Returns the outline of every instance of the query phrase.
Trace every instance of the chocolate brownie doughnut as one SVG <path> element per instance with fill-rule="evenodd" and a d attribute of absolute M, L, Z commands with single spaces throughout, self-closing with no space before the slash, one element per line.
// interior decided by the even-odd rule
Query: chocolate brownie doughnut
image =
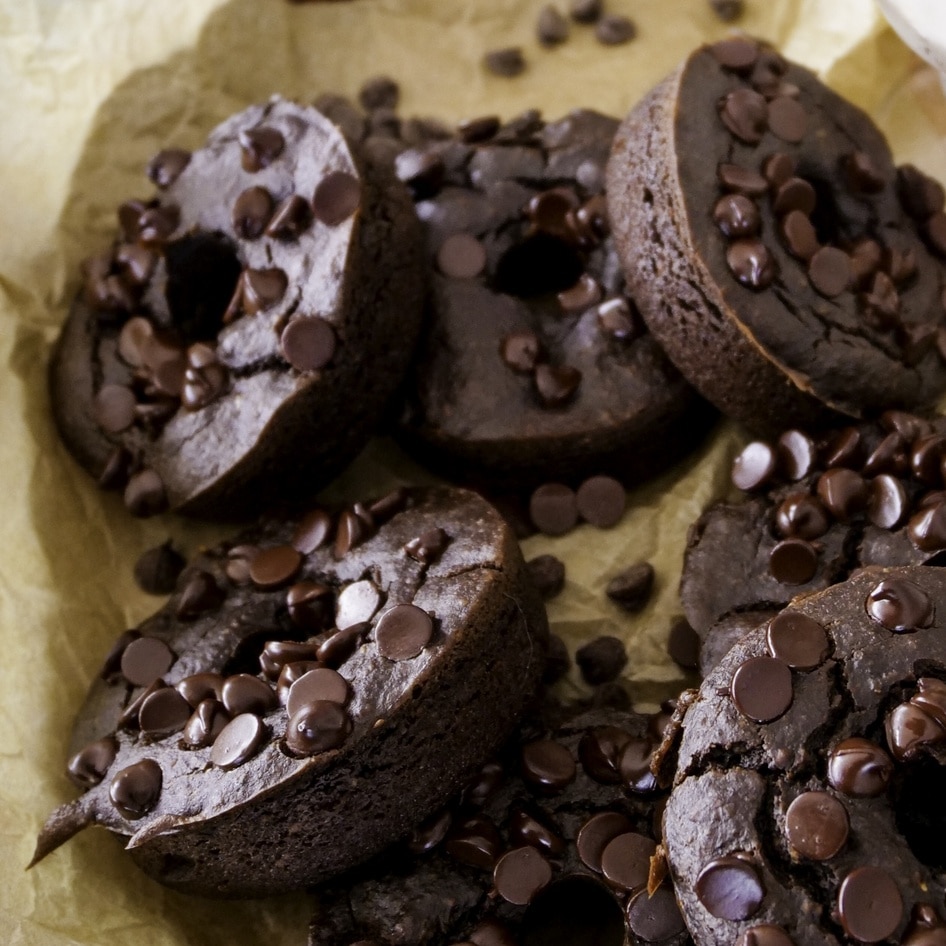
<path fill-rule="evenodd" d="M 893 407 L 914 409 L 931 404 L 946 385 L 944 306 L 946 235 L 943 188 L 910 165 L 895 169 L 886 141 L 864 113 L 822 85 L 812 74 L 761 43 L 739 36 L 699 49 L 631 111 L 617 134 L 607 176 L 609 208 L 616 241 L 632 293 L 648 326 L 689 381 L 724 412 L 763 433 L 868 416 Z"/>
<path fill-rule="evenodd" d="M 403 375 L 418 332 L 422 300 L 420 234 L 407 192 L 382 165 L 364 161 L 338 128 L 315 109 L 276 98 L 231 117 L 212 132 L 205 146 L 193 153 L 172 149 L 157 153 L 147 170 L 158 189 L 154 199 L 128 201 L 119 208 L 120 236 L 108 252 L 87 262 L 85 284 L 74 304 L 53 355 L 50 378 L 54 415 L 66 445 L 103 486 L 122 489 L 131 512 L 145 516 L 169 507 L 192 515 L 230 517 L 313 494 L 343 467 L 365 443 Z"/>
<path fill-rule="evenodd" d="M 453 489 L 400 490 L 370 504 L 358 504 L 334 517 L 317 508 L 297 522 L 269 522 L 198 557 L 182 574 L 177 591 L 158 613 L 119 638 L 77 718 L 69 773 L 87 792 L 51 815 L 37 844 L 36 861 L 88 825 L 100 824 L 122 838 L 139 866 L 169 887 L 212 896 L 256 896 L 325 880 L 397 840 L 448 799 L 509 734 L 543 673 L 548 623 L 513 536 L 497 512 L 476 495 Z"/>
<path fill-rule="evenodd" d="M 855 942 L 897 942 L 914 946 L 946 942 L 943 797 L 946 768 L 946 570 L 912 565 L 904 568 L 869 568 L 822 592 L 803 596 L 737 644 L 709 676 L 683 718 L 676 779 L 664 813 L 664 842 L 680 905 L 697 946 L 763 943 L 806 946 Z"/>
<path fill-rule="evenodd" d="M 397 157 L 397 172 L 415 192 L 417 213 L 425 225 L 432 283 L 427 327 L 408 387 L 409 401 L 401 432 L 407 448 L 452 477 L 508 488 L 533 487 L 553 479 L 576 483 L 593 474 L 610 473 L 629 483 L 651 475 L 690 449 L 709 424 L 708 408 L 676 371 L 644 327 L 627 292 L 609 230 L 604 193 L 603 170 L 617 122 L 591 110 L 576 110 L 559 121 L 547 123 L 531 111 L 503 125 L 493 116 L 465 122 L 454 139 L 409 149 Z"/>
<path fill-rule="evenodd" d="M 689 530 L 679 591 L 687 618 L 705 644 L 709 637 L 732 629 L 727 619 L 744 612 L 778 611 L 797 594 L 820 590 L 843 579 L 861 566 L 922 564 L 946 551 L 946 497 L 943 464 L 946 459 L 946 418 L 928 420 L 902 412 L 887 411 L 876 421 L 814 435 L 795 429 L 785 431 L 775 442 L 753 441 L 740 452 L 733 465 L 733 484 L 743 492 L 742 502 L 721 502 L 710 507 Z M 703 670 L 726 651 L 721 645 L 713 645 Z"/>
<path fill-rule="evenodd" d="M 362 941 L 382 946 L 447 946 L 463 942 L 489 946 L 542 943 L 552 946 L 580 943 L 683 946 L 691 941 L 657 859 L 654 826 L 662 798 L 647 767 L 653 742 L 664 719 L 616 709 L 571 710 L 561 719 L 561 708 L 550 704 L 541 715 L 525 724 L 496 760 L 491 761 L 449 807 L 415 831 L 412 840 L 341 884 L 320 890 L 308 946 L 349 946 Z"/>

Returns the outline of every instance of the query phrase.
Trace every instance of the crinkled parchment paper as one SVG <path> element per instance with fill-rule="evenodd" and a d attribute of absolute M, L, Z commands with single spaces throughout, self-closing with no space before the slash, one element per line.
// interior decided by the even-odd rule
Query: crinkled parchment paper
<path fill-rule="evenodd" d="M 348 3 L 292 5 L 279 0 L 0 0 L 0 360 L 0 470 L 3 475 L 0 526 L 0 706 L 0 941 L 18 946 L 304 944 L 308 910 L 303 894 L 256 903 L 211 903 L 171 893 L 141 875 L 106 833 L 90 830 L 26 874 L 37 830 L 48 810 L 75 794 L 62 772 L 71 717 L 112 638 L 157 606 L 134 588 L 130 566 L 141 551 L 170 536 L 190 551 L 220 530 L 175 519 L 132 521 L 114 497 L 100 493 L 59 446 L 50 420 L 44 381 L 49 345 L 76 289 L 80 258 L 108 245 L 119 201 L 151 192 L 142 170 L 148 156 L 165 144 L 197 147 L 212 126 L 229 113 L 275 92 L 305 100 L 330 89 L 353 94 L 364 79 L 383 70 L 403 83 L 403 114 L 433 114 L 448 120 L 538 106 L 550 118 L 582 104 L 620 115 L 694 46 L 726 33 L 703 0 L 608 0 L 609 7 L 636 19 L 640 37 L 626 47 L 603 49 L 583 27 L 559 50 L 541 50 L 532 35 L 540 0 L 354 0 Z M 629 684 L 636 700 L 650 703 L 679 688 L 684 678 L 664 655 L 668 621 L 677 611 L 676 584 L 686 526 L 725 485 L 727 468 L 741 434 L 724 425 L 696 457 L 633 495 L 623 523 L 609 533 L 583 528 L 559 540 L 527 540 L 527 556 L 550 550 L 568 562 L 568 586 L 550 608 L 552 621 L 572 645 L 587 636 L 610 631 L 629 641 Z M 946 109 L 938 83 L 884 25 L 870 0 L 749 0 L 741 27 L 775 42 L 880 118 L 898 154 L 946 178 Z M 332 494 L 378 492 L 393 480 L 407 481 L 423 475 L 387 443 L 372 445 Z M 655 563 L 659 579 L 653 603 L 632 620 L 607 602 L 602 589 L 615 570 L 642 558 Z M 524 45 L 529 71 L 514 81 L 487 76 L 479 65 L 484 50 L 514 43 Z"/>

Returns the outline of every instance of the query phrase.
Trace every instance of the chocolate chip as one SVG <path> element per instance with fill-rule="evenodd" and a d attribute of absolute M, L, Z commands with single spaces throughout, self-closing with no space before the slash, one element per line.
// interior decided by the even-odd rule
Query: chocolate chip
<path fill-rule="evenodd" d="M 109 788 L 109 798 L 114 806 L 125 819 L 134 820 L 143 817 L 156 807 L 160 798 L 163 782 L 163 775 L 160 764 L 146 757 L 119 771 L 112 779 Z"/>
<path fill-rule="evenodd" d="M 89 743 L 70 758 L 67 767 L 68 776 L 75 784 L 84 789 L 98 785 L 105 777 L 118 752 L 118 743 L 114 736 L 109 735 Z"/>
<path fill-rule="evenodd" d="M 238 134 L 238 140 L 241 150 L 241 163 L 244 170 L 253 173 L 268 167 L 283 151 L 285 144 L 284 136 L 275 128 L 268 126 L 259 126 L 255 128 L 241 130 Z"/>
<path fill-rule="evenodd" d="M 536 22 L 536 33 L 538 40 L 543 46 L 550 47 L 562 43 L 567 39 L 569 32 L 568 22 L 558 9 L 551 5 L 546 5 L 541 9 Z"/>
<path fill-rule="evenodd" d="M 729 163 L 720 163 L 717 168 L 717 177 L 723 188 L 729 191 L 740 193 L 750 197 L 759 197 L 764 195 L 768 192 L 769 186 L 767 180 L 755 170 L 745 168 Z"/>
<path fill-rule="evenodd" d="M 146 735 L 160 738 L 183 730 L 192 712 L 191 706 L 175 688 L 165 687 L 150 694 L 142 703 L 138 711 L 138 722 L 141 732 Z"/>
<path fill-rule="evenodd" d="M 796 430 L 789 430 L 781 434 L 777 442 L 777 458 L 779 471 L 788 479 L 792 481 L 798 481 L 808 476 L 814 467 L 816 458 L 816 447 L 814 442 L 803 432 Z"/>
<path fill-rule="evenodd" d="M 651 895 L 646 888 L 633 895 L 628 902 L 626 912 L 628 926 L 637 939 L 652 943 L 663 943 L 677 936 L 685 931 L 685 925 L 673 892 L 667 886 L 661 886 Z"/>
<path fill-rule="evenodd" d="M 831 526 L 827 511 L 819 499 L 804 493 L 789 493 L 779 505 L 776 511 L 775 523 L 779 535 L 804 539 L 810 541 L 824 535 Z"/>
<path fill-rule="evenodd" d="M 735 941 L 735 946 L 796 946 L 795 942 L 781 927 L 769 924 L 761 924 L 745 930 Z"/>
<path fill-rule="evenodd" d="M 500 77 L 510 78 L 520 75 L 525 69 L 526 65 L 521 48 L 517 47 L 506 47 L 489 51 L 484 56 L 483 63 L 488 72 Z"/>
<path fill-rule="evenodd" d="M 765 244 L 757 239 L 743 239 L 735 241 L 727 248 L 726 257 L 730 271 L 741 284 L 752 289 L 765 289 L 774 281 L 777 271 L 776 262 Z"/>
<path fill-rule="evenodd" d="M 762 162 L 762 173 L 769 185 L 771 191 L 775 192 L 787 181 L 796 175 L 797 167 L 797 161 L 793 156 L 782 152 L 777 152 L 770 155 Z"/>
<path fill-rule="evenodd" d="M 884 750 L 874 742 L 860 737 L 853 737 L 841 741 L 829 752 L 827 772 L 829 783 L 840 792 L 851 797 L 875 797 L 885 792 L 893 772 L 893 762 Z"/>
<path fill-rule="evenodd" d="M 627 664 L 628 659 L 623 642 L 618 638 L 608 635 L 601 635 L 576 650 L 575 660 L 585 681 L 592 686 L 612 681 L 617 678 Z"/>
<path fill-rule="evenodd" d="M 916 220 L 923 221 L 943 210 L 946 196 L 942 185 L 912 165 L 906 164 L 897 168 L 897 188 L 898 196 L 905 211 Z"/>
<path fill-rule="evenodd" d="M 796 144 L 802 141 L 807 131 L 808 117 L 804 107 L 795 99 L 785 95 L 781 95 L 771 100 L 768 104 L 768 127 L 778 138 L 789 143 Z"/>
<path fill-rule="evenodd" d="M 785 829 L 787 840 L 796 853 L 807 859 L 818 861 L 828 860 L 837 855 L 847 841 L 850 825 L 847 811 L 843 804 L 830 794 L 822 791 L 810 791 L 797 796 L 790 805 L 785 814 Z"/>
<path fill-rule="evenodd" d="M 332 603 L 331 588 L 318 582 L 301 581 L 295 583 L 288 589 L 286 601 L 290 619 L 294 626 L 310 632 L 320 631 L 331 625 Z"/>
<path fill-rule="evenodd" d="M 175 616 L 181 620 L 191 620 L 209 611 L 216 609 L 224 600 L 225 594 L 212 575 L 201 570 L 195 570 L 189 573 L 185 572 L 181 574 L 186 577 L 175 606 Z"/>
<path fill-rule="evenodd" d="M 543 407 L 552 408 L 564 407 L 575 396 L 582 378 L 581 371 L 569 365 L 558 365 L 538 364 L 535 370 L 534 379 L 536 391 Z"/>
<path fill-rule="evenodd" d="M 148 468 L 144 468 L 131 475 L 128 480 L 124 490 L 124 502 L 126 507 L 132 515 L 139 517 L 148 517 L 167 510 L 168 501 L 163 482 L 155 471 Z"/>
<path fill-rule="evenodd" d="M 571 18 L 577 22 L 585 24 L 594 23 L 601 15 L 603 8 L 603 0 L 570 0 L 569 5 L 569 14 Z"/>
<path fill-rule="evenodd" d="M 451 278 L 464 279 L 474 278 L 482 272 L 486 262 L 486 251 L 484 245 L 475 237 L 466 233 L 456 233 L 446 238 L 437 252 L 437 264 L 441 273 Z"/>
<path fill-rule="evenodd" d="M 883 190 L 885 185 L 885 179 L 868 153 L 861 151 L 855 151 L 844 158 L 842 162 L 842 169 L 847 186 L 854 194 L 876 194 Z"/>
<path fill-rule="evenodd" d="M 580 827 L 576 840 L 576 847 L 580 860 L 591 870 L 600 873 L 602 854 L 609 843 L 617 837 L 630 831 L 632 826 L 627 817 L 621 813 L 610 811 L 603 811 L 592 816 Z"/>
<path fill-rule="evenodd" d="M 844 251 L 830 246 L 824 246 L 815 252 L 809 261 L 808 276 L 812 285 L 818 293 L 828 298 L 834 298 L 849 288 L 851 283 L 851 272 L 850 259 Z"/>
<path fill-rule="evenodd" d="M 320 644 L 317 653 L 317 660 L 329 667 L 336 668 L 340 666 L 352 656 L 364 640 L 371 626 L 366 622 L 359 622 L 351 625 L 332 634 Z"/>
<path fill-rule="evenodd" d="M 552 554 L 544 554 L 530 560 L 525 564 L 530 577 L 544 600 L 552 599 L 561 592 L 564 586 L 566 572 L 564 563 Z"/>
<path fill-rule="evenodd" d="M 511 844 L 516 847 L 527 845 L 550 857 L 560 857 L 565 854 L 566 844 L 557 825 L 539 808 L 529 809 L 516 804 L 510 813 L 507 824 Z"/>
<path fill-rule="evenodd" d="M 312 211 L 309 203 L 296 193 L 282 200 L 275 209 L 271 218 L 265 229 L 265 235 L 281 241 L 295 241 L 308 228 L 312 220 Z"/>
<path fill-rule="evenodd" d="M 291 716 L 308 704 L 320 701 L 327 701 L 343 706 L 348 700 L 351 688 L 347 680 L 336 671 L 327 667 L 311 669 L 293 683 L 290 688 L 286 705 L 287 713 Z"/>
<path fill-rule="evenodd" d="M 870 497 L 870 489 L 866 480 L 856 472 L 842 467 L 835 467 L 822 474 L 817 481 L 817 494 L 829 512 L 839 521 L 846 522 L 865 509 Z"/>
<path fill-rule="evenodd" d="M 640 335 L 639 317 L 635 317 L 627 300 L 620 298 L 614 298 L 605 301 L 598 308 L 598 323 L 601 330 L 608 336 L 619 341 L 628 341 Z"/>
<path fill-rule="evenodd" d="M 946 683 L 936 678 L 930 677 L 922 677 L 917 681 L 918 691 L 909 701 L 917 706 L 943 726 L 946 727 Z"/>
<path fill-rule="evenodd" d="M 768 484 L 776 469 L 777 454 L 770 445 L 762 441 L 754 441 L 747 445 L 734 460 L 731 473 L 732 482 L 739 489 L 746 491 L 756 490 Z"/>
<path fill-rule="evenodd" d="M 823 627 L 813 619 L 801 613 L 792 611 L 784 611 L 769 621 L 767 626 L 766 637 L 769 650 L 772 656 L 782 661 L 791 668 L 801 670 L 811 670 L 821 665 L 827 657 L 829 650 L 828 638 Z"/>
<path fill-rule="evenodd" d="M 885 529 L 893 529 L 899 526 L 904 518 L 908 509 L 908 498 L 902 483 L 895 477 L 888 474 L 880 474 L 874 478 L 870 485 L 870 497 L 867 510 L 868 520 L 875 526 Z"/>
<path fill-rule="evenodd" d="M 927 593 L 912 581 L 902 578 L 891 578 L 880 582 L 869 593 L 866 603 L 867 614 L 876 622 L 894 633 L 911 632 L 930 626 L 933 621 L 933 605 Z"/>
<path fill-rule="evenodd" d="M 633 613 L 639 611 L 647 604 L 653 589 L 655 574 L 654 568 L 650 563 L 643 561 L 634 564 L 623 570 L 612 578 L 608 583 L 605 590 L 607 596 L 628 611 Z"/>
<path fill-rule="evenodd" d="M 207 699 L 220 700 L 222 693 L 224 679 L 221 674 L 213 672 L 201 672 L 187 676 L 175 684 L 175 688 L 191 707 L 196 708 L 199 704 Z"/>
<path fill-rule="evenodd" d="M 266 188 L 259 186 L 255 186 L 245 190 L 237 197 L 232 210 L 232 222 L 234 230 L 237 236 L 246 240 L 254 240 L 263 235 L 273 215 L 274 205 L 272 196 Z"/>
<path fill-rule="evenodd" d="M 163 544 L 149 549 L 140 556 L 134 567 L 134 577 L 138 587 L 147 594 L 156 595 L 166 595 L 173 592 L 178 578 L 186 563 L 184 558 L 174 549 L 170 539 Z"/>
<path fill-rule="evenodd" d="M 554 634 L 550 634 L 545 668 L 542 680 L 546 685 L 550 685 L 560 680 L 568 673 L 571 663 L 567 647 L 560 637 Z"/>
<path fill-rule="evenodd" d="M 562 535 L 574 528 L 578 520 L 578 512 L 576 494 L 567 485 L 551 483 L 539 487 L 532 493 L 529 503 L 529 515 L 534 526 L 545 535 L 554 536 Z"/>
<path fill-rule="evenodd" d="M 541 789 L 555 791 L 562 789 L 574 779 L 576 772 L 576 766 L 569 750 L 561 744 L 549 739 L 540 739 L 524 744 L 521 750 L 522 775 L 526 782 Z"/>
<path fill-rule="evenodd" d="M 499 131 L 501 124 L 499 117 L 495 115 L 487 115 L 464 120 L 457 124 L 457 133 L 461 141 L 466 144 L 479 143 L 490 139 Z"/>
<path fill-rule="evenodd" d="M 910 518 L 907 528 L 908 535 L 912 543 L 920 550 L 929 552 L 946 549 L 946 503 L 936 502 L 925 505 Z"/>
<path fill-rule="evenodd" d="M 533 372 L 543 355 L 543 347 L 538 337 L 534 332 L 527 330 L 522 330 L 505 334 L 500 343 L 500 354 L 505 364 L 514 371 L 527 374 Z"/>
<path fill-rule="evenodd" d="M 259 658 L 260 668 L 265 677 L 271 681 L 280 678 L 282 669 L 288 664 L 306 661 L 314 663 L 317 659 L 318 645 L 310 641 L 280 640 L 272 640 L 265 643 Z"/>
<path fill-rule="evenodd" d="M 466 818 L 453 826 L 449 833 L 444 845 L 445 852 L 459 862 L 479 869 L 492 871 L 503 847 L 502 839 L 494 824 L 486 817 L 478 815 Z"/>
<path fill-rule="evenodd" d="M 805 179 L 798 177 L 791 177 L 776 190 L 773 202 L 773 209 L 777 215 L 781 216 L 797 210 L 807 216 L 811 215 L 815 209 L 817 198 L 813 186 Z"/>
<path fill-rule="evenodd" d="M 293 579 L 301 567 L 303 559 L 302 553 L 291 545 L 281 545 L 259 550 L 249 565 L 249 574 L 253 583 L 262 590 L 273 590 L 283 586 Z"/>
<path fill-rule="evenodd" d="M 704 907 L 715 917 L 728 920 L 746 920 L 759 910 L 765 896 L 765 889 L 757 869 L 746 859 L 732 855 L 715 858 L 704 866 L 697 878 L 694 891 Z"/>
<path fill-rule="evenodd" d="M 908 702 L 899 705 L 890 712 L 885 722 L 885 729 L 888 746 L 893 757 L 898 761 L 911 760 L 926 746 L 946 741 L 946 730 L 941 723 L 927 713 L 924 708 Z"/>
<path fill-rule="evenodd" d="M 626 731 L 614 726 L 600 726 L 586 731 L 579 742 L 578 755 L 584 769 L 591 778 L 603 784 L 619 784 L 622 780 L 620 765 L 624 752 L 632 738 Z"/>
<path fill-rule="evenodd" d="M 378 621 L 375 630 L 375 637 L 380 654 L 390 660 L 395 661 L 409 660 L 419 655 L 429 643 L 433 634 L 433 621 L 427 612 L 413 604 L 400 604 L 385 612 Z"/>
<path fill-rule="evenodd" d="M 193 748 L 204 748 L 211 745 L 230 721 L 230 717 L 227 713 L 222 703 L 212 697 L 203 700 L 195 707 L 194 711 L 185 724 L 182 736 L 184 744 Z"/>
<path fill-rule="evenodd" d="M 96 393 L 93 403 L 93 414 L 96 424 L 106 433 L 119 433 L 131 426 L 135 419 L 136 398 L 132 390 L 124 385 L 116 384 L 105 384 Z"/>
<path fill-rule="evenodd" d="M 779 226 L 779 231 L 788 250 L 792 255 L 801 260 L 808 261 L 818 252 L 821 246 L 816 234 L 815 228 L 806 214 L 798 210 L 792 210 L 780 219 Z"/>
<path fill-rule="evenodd" d="M 595 37 L 602 45 L 619 45 L 628 42 L 636 37 L 637 31 L 635 23 L 627 17 L 619 14 L 605 14 L 598 19 L 595 25 Z"/>
<path fill-rule="evenodd" d="M 772 722 L 784 714 L 792 704 L 793 695 L 791 671 L 784 661 L 770 656 L 758 656 L 747 659 L 740 664 L 733 676 L 730 689 L 733 701 L 740 713 L 753 721 L 760 723 Z"/>
<path fill-rule="evenodd" d="M 761 219 L 756 203 L 742 193 L 724 195 L 716 204 L 713 211 L 713 218 L 718 228 L 726 237 L 731 239 L 754 236 L 758 233 L 761 225 Z"/>
<path fill-rule="evenodd" d="M 903 918 L 903 901 L 896 881 L 884 869 L 874 866 L 865 866 L 852 869 L 842 880 L 838 894 L 837 908 L 841 923 L 848 935 L 863 943 L 879 942 L 893 935 Z"/>
<path fill-rule="evenodd" d="M 620 522 L 626 507 L 626 492 L 622 484 L 612 477 L 599 475 L 588 478 L 580 484 L 576 493 L 577 510 L 583 520 L 598 528 L 611 528 Z"/>
<path fill-rule="evenodd" d="M 946 214 L 940 212 L 929 218 L 922 227 L 922 232 L 932 252 L 942 258 L 946 258 Z"/>
<path fill-rule="evenodd" d="M 519 847 L 505 853 L 496 863 L 493 875 L 494 885 L 497 893 L 507 902 L 519 905 L 528 904 L 538 892 L 548 884 L 552 877 L 552 867 L 546 858 L 532 847 Z"/>
<path fill-rule="evenodd" d="M 169 205 L 165 206 L 149 208 L 142 213 L 138 221 L 138 240 L 147 244 L 161 244 L 167 242 L 177 228 L 180 220 L 180 211 L 176 206 Z"/>
<path fill-rule="evenodd" d="M 338 594 L 336 604 L 336 625 L 340 630 L 368 621 L 373 617 L 381 603 L 381 596 L 378 587 L 369 579 L 364 579 L 346 586 Z"/>
<path fill-rule="evenodd" d="M 634 832 L 627 832 L 617 836 L 608 843 L 601 854 L 601 872 L 616 888 L 631 892 L 646 885 L 650 868 L 650 859 L 656 851 L 656 844 L 652 839 Z"/>
<path fill-rule="evenodd" d="M 221 692 L 221 701 L 232 718 L 246 713 L 262 715 L 277 707 L 278 700 L 274 690 L 269 684 L 259 678 L 246 673 L 226 677 Z"/>
<path fill-rule="evenodd" d="M 776 544 L 772 549 L 769 556 L 769 571 L 776 581 L 789 585 L 801 585 L 811 580 L 817 572 L 818 554 L 814 546 L 801 538 L 787 538 Z"/>
<path fill-rule="evenodd" d="M 358 100 L 362 107 L 367 111 L 384 108 L 389 109 L 396 109 L 398 104 L 400 91 L 397 82 L 390 77 L 381 75 L 372 78 L 363 83 L 358 93 Z"/>
<path fill-rule="evenodd" d="M 191 158 L 191 152 L 181 149 L 171 148 L 162 150 L 155 154 L 149 162 L 146 169 L 146 176 L 160 189 L 165 189 L 174 183 L 189 163 Z"/>
<path fill-rule="evenodd" d="M 211 762 L 219 768 L 230 769 L 242 765 L 255 755 L 267 740 L 267 728 L 260 718 L 252 713 L 244 713 L 232 719 L 220 732 L 213 743 L 210 754 Z"/>
<path fill-rule="evenodd" d="M 709 50 L 723 68 L 741 74 L 749 74 L 759 58 L 759 48 L 758 44 L 747 38 L 735 36 L 717 42 L 709 46 Z"/>
<path fill-rule="evenodd" d="M 321 662 L 314 660 L 298 660 L 284 665 L 280 671 L 276 683 L 276 692 L 278 700 L 281 704 L 285 705 L 288 699 L 291 688 L 299 679 L 307 673 L 323 666 Z"/>
<path fill-rule="evenodd" d="M 699 669 L 700 639 L 696 632 L 685 618 L 681 616 L 674 619 L 670 628 L 667 644 L 667 652 L 673 661 L 685 670 L 694 670 Z"/>
<path fill-rule="evenodd" d="M 301 519 L 295 529 L 291 542 L 292 546 L 301 553 L 307 555 L 328 542 L 331 533 L 332 523 L 330 515 L 322 509 L 314 509 Z"/>
<path fill-rule="evenodd" d="M 727 129 L 739 140 L 751 145 L 759 144 L 766 131 L 768 123 L 768 104 L 763 96 L 753 90 L 743 87 L 739 87 L 729 92 L 720 104 L 720 117 Z"/>
<path fill-rule="evenodd" d="M 565 313 L 580 313 L 601 301 L 602 293 L 601 287 L 597 281 L 587 273 L 583 273 L 575 284 L 557 294 L 558 301 Z"/>
<path fill-rule="evenodd" d="M 312 201 L 312 212 L 316 220 L 328 226 L 338 226 L 357 211 L 361 202 L 361 183 L 358 178 L 346 171 L 334 171 L 325 176 L 316 187 Z"/>
<path fill-rule="evenodd" d="M 291 366 L 302 372 L 308 372 L 320 370 L 330 363 L 335 353 L 336 345 L 335 329 L 324 319 L 316 316 L 304 317 L 293 318 L 283 330 L 280 341 L 283 356 Z"/>
<path fill-rule="evenodd" d="M 164 641 L 154 637 L 143 636 L 129 642 L 122 651 L 120 665 L 122 674 L 131 685 L 136 686 L 147 687 L 163 676 L 175 661 L 175 655 Z"/>
<path fill-rule="evenodd" d="M 452 823 L 452 816 L 449 810 L 440 810 L 430 816 L 413 830 L 407 844 L 408 849 L 414 854 L 425 854 L 435 849 L 444 839 Z"/>

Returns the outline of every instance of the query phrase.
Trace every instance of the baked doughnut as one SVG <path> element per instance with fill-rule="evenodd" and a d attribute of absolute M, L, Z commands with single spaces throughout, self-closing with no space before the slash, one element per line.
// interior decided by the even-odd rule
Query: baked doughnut
<path fill-rule="evenodd" d="M 319 890 L 308 946 L 353 946 L 357 941 L 383 945 L 442 946 L 470 942 L 478 944 L 583 943 L 683 946 L 691 943 L 670 887 L 650 864 L 656 849 L 655 816 L 663 799 L 646 765 L 663 719 L 617 709 L 571 710 L 561 719 L 561 707 L 547 706 L 541 715 L 525 724 L 496 760 L 491 761 L 451 805 L 416 831 L 408 845 L 394 849 L 344 883 Z M 654 880 L 653 896 L 648 897 L 648 879 Z"/>
<path fill-rule="evenodd" d="M 297 522 L 269 522 L 200 556 L 182 574 L 177 590 L 164 607 L 135 630 L 122 633 L 77 717 L 69 772 L 86 793 L 52 813 L 39 839 L 34 863 L 87 825 L 99 824 L 124 839 L 138 866 L 169 887 L 212 896 L 257 896 L 325 880 L 402 837 L 447 800 L 509 734 L 544 671 L 547 624 L 543 606 L 529 579 L 515 539 L 497 512 L 474 493 L 439 488 L 396 492 L 371 504 L 358 504 L 334 517 L 317 508 Z"/>
<path fill-rule="evenodd" d="M 616 242 L 632 294 L 649 328 L 687 379 L 723 412 L 764 433 L 874 415 L 887 408 L 917 409 L 931 404 L 946 385 L 944 310 L 946 235 L 943 188 L 910 165 L 895 169 L 886 141 L 864 113 L 766 45 L 738 36 L 698 50 L 630 112 L 617 134 L 607 174 L 609 209 Z"/>
<path fill-rule="evenodd" d="M 689 530 L 680 585 L 680 596 L 687 619 L 705 644 L 711 635 L 729 635 L 733 616 L 748 612 L 780 610 L 797 594 L 820 590 L 847 577 L 860 566 L 923 564 L 946 550 L 946 494 L 942 466 L 946 456 L 946 418 L 927 419 L 891 410 L 877 420 L 812 436 L 794 428 L 773 441 L 753 441 L 734 459 L 732 483 L 742 490 L 742 501 L 714 503 Z M 726 649 L 713 644 L 711 661 L 700 661 L 705 671 Z"/>
<path fill-rule="evenodd" d="M 575 110 L 559 121 L 547 123 L 531 111 L 503 125 L 493 116 L 462 122 L 455 138 L 409 149 L 397 156 L 396 169 L 415 194 L 417 212 L 425 226 L 432 284 L 426 328 L 408 386 L 408 407 L 401 429 L 406 447 L 449 476 L 505 489 L 531 488 L 551 480 L 576 484 L 591 475 L 609 473 L 626 483 L 651 476 L 692 448 L 711 423 L 709 408 L 685 382 L 644 327 L 627 292 L 609 231 L 604 192 L 604 167 L 617 124 L 614 119 L 590 110 Z"/>
<path fill-rule="evenodd" d="M 913 566 L 902 568 L 868 568 L 826 591 L 803 596 L 737 644 L 708 677 L 683 717 L 677 774 L 664 816 L 664 842 L 680 905 L 697 946 L 768 944 L 804 946 L 885 942 L 932 946 L 946 941 L 942 802 L 946 779 L 946 571 L 935 567 Z"/>
<path fill-rule="evenodd" d="M 85 284 L 74 304 L 53 355 L 49 382 L 56 423 L 70 451 L 104 486 L 122 489 L 131 513 L 146 516 L 168 507 L 188 514 L 229 518 L 310 495 L 341 470 L 365 443 L 402 378 L 419 329 L 423 284 L 419 229 L 407 194 L 384 166 L 364 161 L 338 128 L 315 109 L 276 98 L 231 117 L 212 132 L 205 146 L 193 153 L 172 149 L 157 153 L 147 171 L 159 190 L 151 201 L 128 201 L 119 208 L 120 235 L 110 251 L 87 262 Z"/>

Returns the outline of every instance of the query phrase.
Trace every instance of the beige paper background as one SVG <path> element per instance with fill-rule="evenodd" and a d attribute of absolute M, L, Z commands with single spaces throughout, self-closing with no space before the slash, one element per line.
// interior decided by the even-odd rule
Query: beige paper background
<path fill-rule="evenodd" d="M 363 79 L 384 70 L 402 81 L 402 114 L 429 113 L 451 120 L 495 111 L 507 116 L 536 105 L 550 118 L 582 104 L 620 115 L 696 43 L 725 34 L 703 0 L 609 0 L 609 8 L 635 17 L 640 38 L 626 47 L 604 50 L 584 27 L 561 49 L 543 51 L 533 40 L 532 27 L 542 0 L 373 0 L 293 6 L 280 0 L 0 0 L 0 484 L 0 942 L 18 946 L 303 944 L 309 910 L 303 894 L 256 903 L 214 903 L 170 893 L 141 875 L 104 832 L 88 831 L 31 872 L 24 872 L 38 828 L 49 809 L 74 795 L 61 770 L 70 720 L 111 639 L 157 605 L 134 588 L 130 566 L 139 552 L 171 535 L 189 550 L 221 531 L 169 517 L 144 523 L 131 520 L 113 497 L 101 494 L 58 446 L 49 417 L 44 380 L 48 346 L 77 286 L 80 258 L 108 244 L 118 202 L 150 191 L 141 169 L 152 152 L 167 144 L 196 147 L 216 121 L 274 92 L 306 99 L 331 89 L 353 94 Z M 553 624 L 572 642 L 600 633 L 617 633 L 629 641 L 631 693 L 645 704 L 675 690 L 684 679 L 664 656 L 668 620 L 677 611 L 676 584 L 685 527 L 722 490 L 739 433 L 724 425 L 696 457 L 633 496 L 621 527 L 606 533 L 584 528 L 560 540 L 530 539 L 525 554 L 552 551 L 568 562 L 567 590 L 549 607 Z M 937 81 L 884 26 L 870 0 L 748 0 L 742 27 L 774 41 L 877 116 L 899 154 L 946 179 L 946 107 Z M 614 571 L 644 557 L 658 568 L 658 590 L 648 609 L 632 620 L 607 603 L 602 588 Z M 411 480 L 423 475 L 387 444 L 371 446 L 334 493 L 377 492 L 390 479 Z M 486 48 L 522 43 L 530 62 L 528 73 L 512 82 L 485 75 L 478 63 Z"/>

